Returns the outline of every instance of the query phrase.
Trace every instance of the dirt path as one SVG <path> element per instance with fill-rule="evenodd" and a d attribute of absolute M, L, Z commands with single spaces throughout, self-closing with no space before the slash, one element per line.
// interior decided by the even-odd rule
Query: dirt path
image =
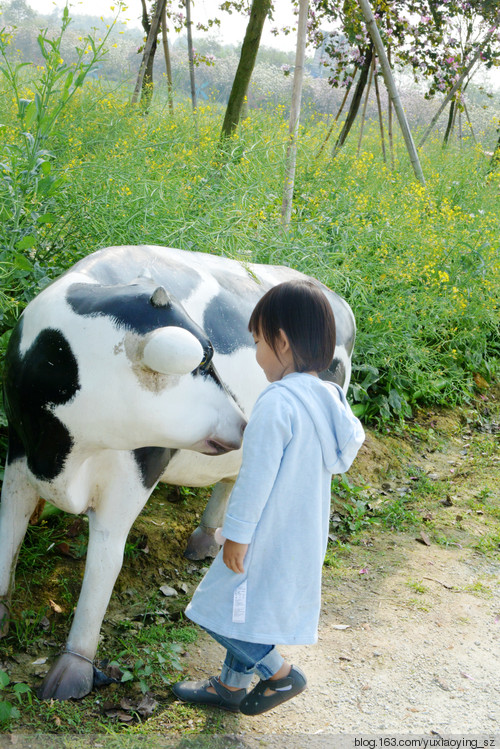
<path fill-rule="evenodd" d="M 411 539 L 400 540 L 396 549 L 384 538 L 372 552 L 379 568 L 350 581 L 328 578 L 324 584 L 324 603 L 318 644 L 314 646 L 281 648 L 287 658 L 302 666 L 308 677 L 308 688 L 304 694 L 277 710 L 253 719 L 244 716 L 228 717 L 225 724 L 228 731 L 247 734 L 358 734 L 401 733 L 479 734 L 500 733 L 500 564 L 487 562 L 468 551 L 422 546 Z M 189 673 L 200 678 L 207 673 L 217 673 L 223 651 L 204 634 L 189 653 Z M 408 584 L 414 582 L 425 591 L 417 593 Z"/>

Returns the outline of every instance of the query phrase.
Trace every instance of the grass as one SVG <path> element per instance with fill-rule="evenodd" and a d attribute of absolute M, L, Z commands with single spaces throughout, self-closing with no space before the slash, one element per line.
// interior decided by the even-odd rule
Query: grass
<path fill-rule="evenodd" d="M 398 142 L 395 167 L 391 170 L 380 157 L 375 128 L 369 128 L 360 157 L 356 156 L 355 138 L 333 162 L 326 148 L 317 158 L 327 124 L 312 113 L 303 125 L 300 143 L 292 225 L 286 234 L 280 228 L 280 210 L 287 127 L 280 111 L 256 110 L 244 122 L 224 155 L 216 148 L 222 111 L 214 102 L 198 109 L 196 128 L 190 109 L 179 106 L 174 117 L 169 114 L 160 96 L 148 115 L 129 107 L 126 92 L 93 81 L 77 91 L 60 116 L 57 131 L 51 134 L 52 170 L 64 184 L 51 198 L 51 221 L 38 226 L 35 246 L 26 252 L 51 277 L 94 250 L 107 245 L 153 243 L 223 255 L 244 261 L 286 264 L 321 279 L 346 298 L 355 312 L 358 328 L 351 395 L 358 414 L 369 420 L 408 416 L 417 404 L 455 404 L 469 400 L 476 388 L 474 376 L 490 382 L 496 375 L 499 355 L 498 312 L 500 270 L 497 248 L 500 210 L 497 174 L 486 178 L 487 164 L 480 149 L 468 144 L 443 151 L 436 140 L 421 155 L 428 186 L 414 182 L 402 144 Z M 1 105 L 4 143 L 15 136 L 15 116 L 5 95 Z M 30 273 L 26 270 L 23 282 L 29 282 Z M 28 83 L 24 95 L 31 96 Z"/>

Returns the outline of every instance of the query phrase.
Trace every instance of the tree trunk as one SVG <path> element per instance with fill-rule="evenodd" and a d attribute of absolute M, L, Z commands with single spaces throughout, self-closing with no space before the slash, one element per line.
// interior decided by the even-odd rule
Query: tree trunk
<path fill-rule="evenodd" d="M 500 162 L 500 134 L 490 161 L 488 169 L 488 174 L 493 172 L 497 169 Z M 500 133 L 500 128 L 496 131 Z"/>
<path fill-rule="evenodd" d="M 292 207 L 297 151 L 297 144 L 300 115 L 304 68 L 309 0 L 300 0 L 299 7 L 299 15 L 297 35 L 296 55 L 289 126 L 289 143 L 287 151 L 283 199 L 281 210 L 283 229 L 287 229 L 290 223 Z"/>
<path fill-rule="evenodd" d="M 254 67 L 262 33 L 264 23 L 271 6 L 271 0 L 253 0 L 250 16 L 242 46 L 239 63 L 237 69 L 228 102 L 220 138 L 221 143 L 227 137 L 231 136 L 239 123 L 243 106 Z"/>
<path fill-rule="evenodd" d="M 472 123 L 465 100 L 463 103 L 465 114 L 467 118 L 467 123 L 469 126 L 471 133 L 472 138 L 475 144 L 477 141 L 472 124 Z"/>
<path fill-rule="evenodd" d="M 374 61 L 376 57 L 372 56 L 372 60 L 370 68 L 370 73 L 365 96 L 361 120 L 360 130 L 358 142 L 357 155 L 359 157 L 364 130 L 364 126 L 366 118 L 366 114 L 367 106 L 373 78 L 374 66 Z"/>
<path fill-rule="evenodd" d="M 392 101 L 390 97 L 388 97 L 388 135 L 390 152 L 391 160 L 391 165 L 393 169 L 395 165 L 394 150 L 393 127 L 393 108 Z M 390 59 L 391 50 L 389 46 L 388 51 L 388 60 L 390 66 L 391 64 L 391 57 Z"/>
<path fill-rule="evenodd" d="M 345 142 L 356 118 L 362 98 L 363 92 L 366 86 L 373 53 L 373 47 L 371 43 L 366 53 L 365 59 L 360 71 L 360 74 L 347 116 L 332 153 L 332 157 L 336 156 L 338 152 Z"/>
<path fill-rule="evenodd" d="M 325 139 L 320 148 L 316 156 L 318 159 L 331 136 L 333 129 L 339 118 L 343 110 L 349 94 L 353 84 L 353 80 L 351 80 L 346 88 L 346 90 L 339 109 L 335 118 L 329 129 Z"/>
<path fill-rule="evenodd" d="M 152 77 L 155 51 L 157 46 L 157 40 L 161 16 L 166 0 L 157 0 L 152 17 L 151 23 L 149 23 L 145 1 L 143 0 L 143 25 L 147 34 L 147 40 L 143 52 L 143 56 L 131 102 L 133 104 L 138 103 L 141 92 L 145 98 L 146 106 L 150 103 L 152 94 L 153 79 Z"/>
<path fill-rule="evenodd" d="M 191 0 L 185 0 L 187 33 L 188 53 L 189 67 L 190 79 L 191 97 L 193 113 L 195 112 L 197 107 L 196 92 L 194 66 L 194 55 L 192 37 L 191 3 Z"/>
<path fill-rule="evenodd" d="M 449 114 L 447 126 L 443 140 L 443 149 L 448 145 L 449 138 L 452 132 L 454 124 L 455 118 L 455 111 L 456 103 L 454 99 L 450 104 Z"/>
<path fill-rule="evenodd" d="M 420 182 L 425 185 L 425 180 L 418 156 L 397 89 L 379 31 L 370 5 L 369 0 L 359 0 L 360 5 L 367 25 L 368 30 L 380 61 L 387 90 L 394 104 L 395 109 L 414 171 L 415 175 Z"/>
<path fill-rule="evenodd" d="M 375 84 L 375 90 L 377 103 L 379 122 L 381 138 L 381 145 L 384 163 L 387 161 L 386 157 L 385 138 L 384 133 L 383 116 L 379 89 L 377 71 L 375 66 L 375 74 L 374 78 Z"/>
<path fill-rule="evenodd" d="M 162 30 L 162 40 L 166 66 L 168 99 L 169 108 L 172 114 L 174 113 L 173 94 L 173 89 L 172 74 L 171 61 L 168 40 L 167 29 L 166 4 L 165 2 L 163 9 L 161 18 Z"/>

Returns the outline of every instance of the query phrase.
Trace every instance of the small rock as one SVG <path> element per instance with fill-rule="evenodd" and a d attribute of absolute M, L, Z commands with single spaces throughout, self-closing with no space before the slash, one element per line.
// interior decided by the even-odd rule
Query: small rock
<path fill-rule="evenodd" d="M 159 590 L 162 594 L 167 597 L 173 597 L 178 595 L 177 591 L 173 588 L 172 587 L 167 585 L 162 585 Z"/>

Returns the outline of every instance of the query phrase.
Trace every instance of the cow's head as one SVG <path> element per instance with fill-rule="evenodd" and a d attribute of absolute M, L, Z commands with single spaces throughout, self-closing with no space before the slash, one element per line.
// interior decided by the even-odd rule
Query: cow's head
<path fill-rule="evenodd" d="M 218 455 L 240 447 L 246 421 L 235 399 L 222 382 L 213 364 L 213 347 L 202 329 L 192 320 L 178 301 L 162 287 L 155 287 L 152 281 L 140 278 L 138 282 L 121 286 L 104 286 L 97 284 L 73 284 L 67 289 L 66 299 L 75 313 L 88 317 L 107 318 L 118 337 L 113 349 L 115 356 L 112 369 L 116 369 L 116 359 L 128 362 L 128 368 L 133 374 L 133 380 L 124 399 L 129 410 L 131 429 L 139 442 L 134 446 L 153 445 L 182 449 L 190 449 L 210 455 Z M 122 377 L 115 384 L 115 388 L 126 387 L 127 377 Z"/>

